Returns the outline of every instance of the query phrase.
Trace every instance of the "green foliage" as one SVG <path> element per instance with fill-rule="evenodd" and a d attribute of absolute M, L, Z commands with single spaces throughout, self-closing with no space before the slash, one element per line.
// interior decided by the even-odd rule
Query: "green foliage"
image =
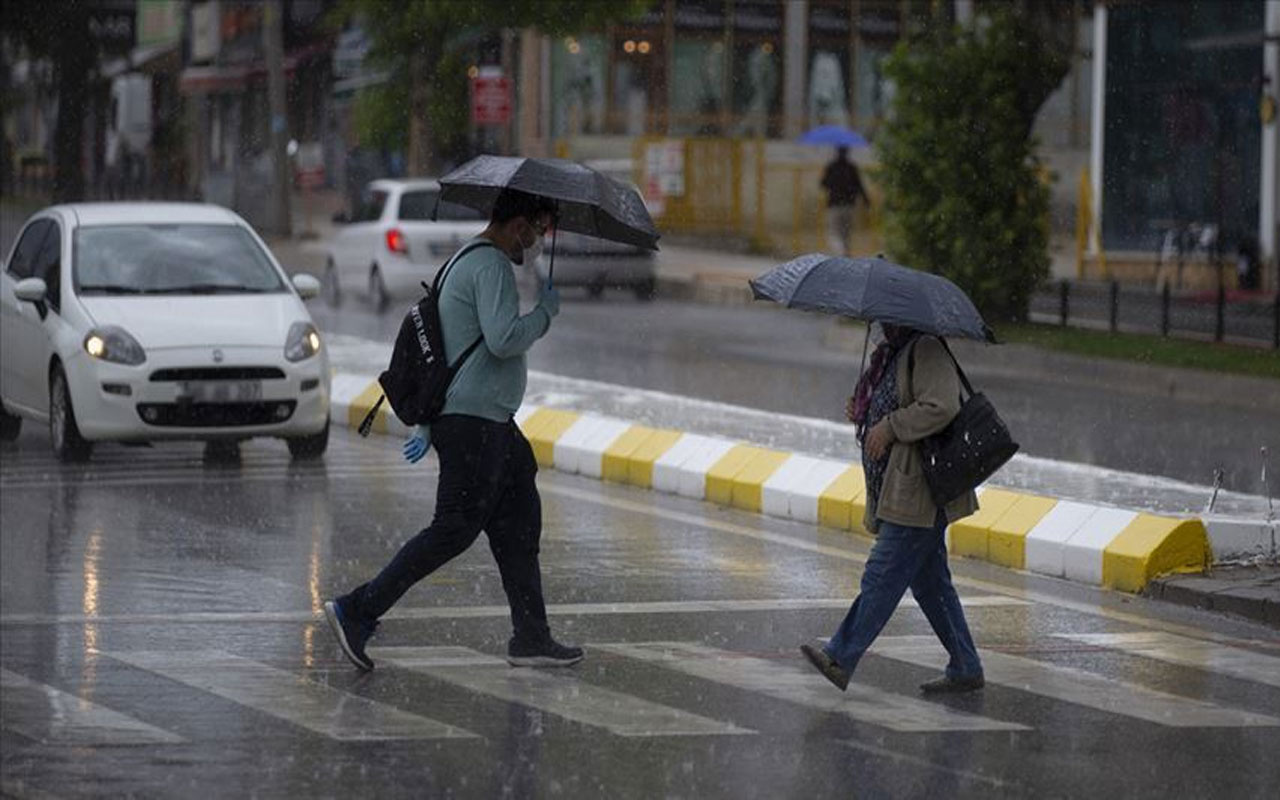
<path fill-rule="evenodd" d="M 1036 112 L 1069 68 L 1060 51 L 1048 46 L 1035 27 L 1009 13 L 999 13 L 980 29 L 931 31 L 925 38 L 901 43 L 884 65 L 896 88 L 890 116 L 879 138 L 881 180 L 885 195 L 887 249 L 901 263 L 943 274 L 965 289 L 989 321 L 1025 320 L 1033 289 L 1048 276 L 1048 192 L 1031 132 Z"/>
<path fill-rule="evenodd" d="M 408 90 L 405 82 L 393 80 L 363 89 L 354 98 L 353 122 L 361 145 L 380 150 L 403 150 L 407 141 L 409 110 Z"/>

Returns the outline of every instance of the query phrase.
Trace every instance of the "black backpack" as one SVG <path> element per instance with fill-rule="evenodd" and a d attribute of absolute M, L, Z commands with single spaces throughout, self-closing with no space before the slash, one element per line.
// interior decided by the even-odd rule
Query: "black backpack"
<path fill-rule="evenodd" d="M 445 403 L 447 391 L 457 371 L 484 338 L 479 336 L 463 353 L 455 364 L 449 365 L 446 360 L 442 328 L 438 307 L 439 295 L 447 271 L 465 254 L 490 243 L 481 241 L 470 244 L 459 251 L 439 270 L 431 286 L 423 282 L 424 296 L 410 308 L 401 325 L 394 344 L 389 366 L 378 378 L 383 394 L 363 419 L 358 430 L 361 436 L 368 436 L 379 408 L 384 400 L 388 401 L 397 417 L 408 426 L 432 422 L 439 414 Z"/>

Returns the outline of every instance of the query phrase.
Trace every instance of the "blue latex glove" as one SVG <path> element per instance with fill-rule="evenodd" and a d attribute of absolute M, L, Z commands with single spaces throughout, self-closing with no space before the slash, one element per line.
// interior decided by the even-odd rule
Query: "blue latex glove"
<path fill-rule="evenodd" d="M 403 454 L 405 459 L 411 463 L 415 463 L 419 461 L 426 455 L 430 448 L 430 440 L 429 431 L 426 426 L 419 425 L 415 431 L 405 442 L 403 446 Z"/>
<path fill-rule="evenodd" d="M 540 289 L 538 303 L 548 313 L 549 317 L 553 318 L 558 314 L 560 307 L 560 296 L 558 290 L 549 284 L 543 284 Z"/>

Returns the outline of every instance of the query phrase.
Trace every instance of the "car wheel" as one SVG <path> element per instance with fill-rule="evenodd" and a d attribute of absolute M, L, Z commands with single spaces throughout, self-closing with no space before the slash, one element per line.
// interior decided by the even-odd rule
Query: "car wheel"
<path fill-rule="evenodd" d="M 322 289 L 323 297 L 326 304 L 332 308 L 339 308 L 342 299 L 341 290 L 338 278 L 336 267 L 332 259 L 329 259 L 326 264 Z"/>
<path fill-rule="evenodd" d="M 22 423 L 22 418 L 16 415 L 10 414 L 0 406 L 0 441 L 14 441 L 18 436 L 20 432 Z"/>
<path fill-rule="evenodd" d="M 286 442 L 293 460 L 310 460 L 319 458 L 326 452 L 329 436 L 329 424 L 327 421 L 325 426 L 319 433 L 307 436 L 287 438 Z"/>
<path fill-rule="evenodd" d="M 637 299 L 643 301 L 649 301 L 653 300 L 656 294 L 656 282 L 650 279 L 634 285 L 633 290 Z"/>
<path fill-rule="evenodd" d="M 92 444 L 83 438 L 78 428 L 65 374 L 61 366 L 55 366 L 50 379 L 50 409 L 49 420 L 51 444 L 57 458 L 63 462 L 78 462 L 87 460 L 92 450 Z"/>
<path fill-rule="evenodd" d="M 379 270 L 376 265 L 371 269 L 369 281 L 369 293 L 375 310 L 380 313 L 386 310 L 390 303 L 390 298 Z"/>

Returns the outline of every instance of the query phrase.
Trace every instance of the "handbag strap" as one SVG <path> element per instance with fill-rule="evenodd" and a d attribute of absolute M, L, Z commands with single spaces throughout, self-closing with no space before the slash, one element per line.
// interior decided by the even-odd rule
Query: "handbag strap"
<path fill-rule="evenodd" d="M 433 282 L 432 293 L 438 303 L 440 289 L 443 285 L 445 274 L 464 255 L 480 247 L 489 246 L 496 246 L 486 240 L 470 243 L 457 251 L 437 274 Z M 456 372 L 483 340 L 483 333 L 465 350 L 454 364 L 448 365 L 449 369 Z"/>
<path fill-rule="evenodd" d="M 971 398 L 975 393 L 963 369 L 949 347 L 945 337 L 937 337 L 954 364 L 963 387 Z M 909 373 L 908 378 L 912 383 L 912 390 L 914 395 L 913 379 L 914 375 L 914 363 L 915 347 L 921 337 L 917 337 L 911 344 L 908 356 L 908 365 Z M 966 399 L 963 393 L 960 398 L 962 405 Z"/>

